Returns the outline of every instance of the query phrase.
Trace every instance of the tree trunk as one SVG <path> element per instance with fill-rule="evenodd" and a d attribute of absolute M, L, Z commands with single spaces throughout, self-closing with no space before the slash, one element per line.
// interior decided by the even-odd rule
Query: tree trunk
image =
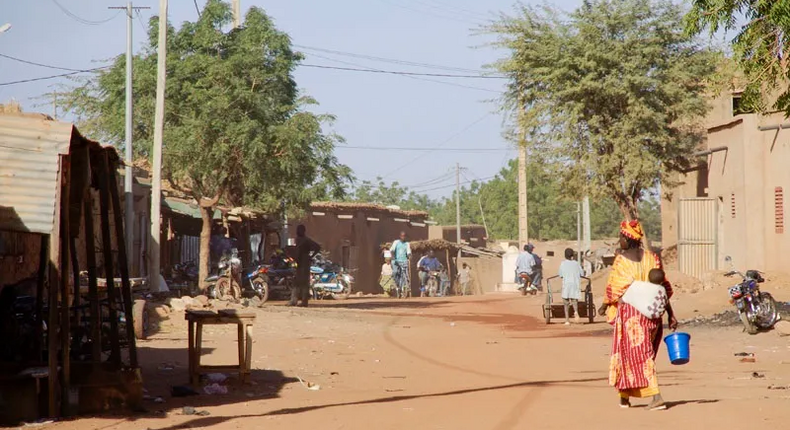
<path fill-rule="evenodd" d="M 207 288 L 205 280 L 209 275 L 210 247 L 211 231 L 214 210 L 213 206 L 207 207 L 202 207 L 201 205 L 200 210 L 202 221 L 202 227 L 200 237 L 199 268 L 199 290 L 204 293 Z"/>

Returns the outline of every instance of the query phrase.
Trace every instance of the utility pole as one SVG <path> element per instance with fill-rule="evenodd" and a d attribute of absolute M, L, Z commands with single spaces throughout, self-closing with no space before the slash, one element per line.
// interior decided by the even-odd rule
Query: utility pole
<path fill-rule="evenodd" d="M 580 265 L 582 262 L 582 257 L 583 253 L 582 248 L 582 203 L 577 201 L 577 235 L 578 257 L 577 261 Z"/>
<path fill-rule="evenodd" d="M 582 203 L 582 212 L 583 244 L 583 249 L 585 252 L 591 250 L 591 231 L 590 208 L 590 203 L 589 196 L 584 196 Z"/>
<path fill-rule="evenodd" d="M 518 209 L 519 250 L 529 242 L 528 223 L 527 192 L 527 185 L 526 162 L 527 157 L 526 142 L 522 142 L 519 146 L 518 175 Z"/>
<path fill-rule="evenodd" d="M 150 246 L 150 256 L 148 277 L 152 291 L 159 291 L 161 223 L 161 179 L 162 157 L 166 77 L 166 68 L 167 18 L 168 0 L 160 0 L 157 70 L 157 78 L 153 151 L 152 182 Z"/>
<path fill-rule="evenodd" d="M 457 163 L 456 176 L 456 225 L 457 243 L 459 247 L 458 252 L 456 263 L 456 267 L 460 264 L 461 252 L 460 248 L 461 244 L 461 232 L 460 209 L 460 165 L 461 164 Z"/>
<path fill-rule="evenodd" d="M 127 256 L 133 255 L 134 233 L 134 208 L 133 185 L 133 137 L 132 133 L 133 121 L 133 86 L 132 82 L 133 72 L 133 15 L 136 10 L 151 9 L 148 7 L 134 7 L 131 1 L 125 6 L 108 7 L 109 9 L 126 10 L 127 18 L 127 39 L 126 62 L 126 83 L 125 142 L 125 172 L 124 179 L 125 201 L 125 237 L 127 252 Z"/>
<path fill-rule="evenodd" d="M 232 2 L 233 22 L 233 28 L 235 29 L 241 26 L 241 11 L 240 0 L 233 0 Z"/>

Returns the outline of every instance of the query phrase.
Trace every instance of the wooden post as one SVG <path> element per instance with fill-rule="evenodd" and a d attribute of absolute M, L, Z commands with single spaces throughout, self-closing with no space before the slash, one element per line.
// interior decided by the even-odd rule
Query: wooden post
<path fill-rule="evenodd" d="M 69 244 L 72 272 L 72 276 L 74 287 L 72 305 L 75 309 L 79 307 L 81 303 L 80 290 L 80 276 L 79 265 L 76 242 L 76 238 L 70 236 Z M 76 313 L 76 322 L 79 327 L 81 318 L 81 314 L 78 310 Z M 73 220 L 77 226 L 80 220 Z"/>
<path fill-rule="evenodd" d="M 44 317 L 43 313 L 44 295 L 44 289 L 49 259 L 48 251 L 49 235 L 40 235 L 40 246 L 39 263 L 36 296 L 36 310 L 35 341 L 36 361 L 42 360 L 43 348 L 43 325 Z"/>
<path fill-rule="evenodd" d="M 92 361 L 99 364 L 101 360 L 101 312 L 99 298 L 97 278 L 97 268 L 95 250 L 95 237 L 93 221 L 94 211 L 90 189 L 85 192 L 84 203 L 84 223 L 86 242 L 86 261 L 88 276 L 91 332 L 92 350 Z"/>
<path fill-rule="evenodd" d="M 453 272 L 451 269 L 451 262 L 449 254 L 449 249 L 445 249 L 446 255 L 446 260 L 447 264 L 448 278 L 450 278 L 451 283 L 450 284 L 452 290 L 452 286 L 455 285 L 454 279 Z M 456 295 L 458 294 L 458 291 L 455 291 Z"/>
<path fill-rule="evenodd" d="M 134 368 L 138 367 L 138 360 L 136 346 L 136 340 L 134 331 L 133 310 L 133 305 L 129 275 L 128 264 L 124 232 L 123 218 L 121 212 L 121 208 L 116 174 L 114 166 L 108 166 L 109 186 L 110 194 L 112 202 L 112 208 L 114 219 L 116 237 L 119 256 L 118 260 L 122 283 L 121 287 L 126 324 L 126 329 L 129 347 L 130 365 Z"/>
<path fill-rule="evenodd" d="M 49 264 L 48 319 L 47 335 L 48 347 L 48 410 L 50 417 L 57 417 L 57 394 L 59 378 L 59 363 L 58 359 L 59 345 L 58 331 L 59 321 L 59 305 L 58 301 L 61 265 L 61 237 L 63 226 L 61 221 L 64 213 L 64 204 L 68 214 L 68 196 L 63 197 L 64 187 L 60 186 L 68 181 L 68 161 L 67 156 L 60 156 L 59 160 L 57 196 L 53 220 L 52 232 L 49 237 Z"/>
<path fill-rule="evenodd" d="M 61 199 L 61 228 L 59 240 L 61 249 L 59 260 L 60 277 L 59 281 L 60 291 L 60 309 L 61 325 L 60 330 L 61 368 L 61 399 L 60 403 L 62 416 L 67 416 L 69 411 L 70 369 L 70 343 L 71 337 L 70 328 L 70 312 L 69 297 L 71 293 L 69 286 L 70 245 L 71 240 L 70 227 L 70 197 L 71 181 L 67 180 L 62 186 Z M 64 165 L 65 178 L 71 178 L 70 155 Z"/>
<path fill-rule="evenodd" d="M 109 222 L 110 224 L 109 212 L 110 206 L 108 168 L 107 153 L 101 152 L 97 157 L 99 162 L 96 177 L 99 186 L 100 202 L 100 227 L 102 235 L 103 254 L 105 267 L 105 275 L 107 286 L 107 292 L 109 307 L 110 329 L 111 356 L 113 361 L 116 365 L 120 365 L 121 357 L 119 340 L 118 321 L 118 317 L 116 308 L 117 300 L 117 296 L 114 281 L 114 271 L 112 255 L 112 243 Z"/>

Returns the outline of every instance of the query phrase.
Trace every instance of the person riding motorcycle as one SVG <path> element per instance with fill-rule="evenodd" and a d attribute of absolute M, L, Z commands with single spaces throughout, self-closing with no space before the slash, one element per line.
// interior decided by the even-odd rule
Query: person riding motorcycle
<path fill-rule="evenodd" d="M 438 259 L 435 256 L 433 250 L 430 250 L 427 255 L 418 262 L 419 276 L 421 283 L 421 287 L 422 291 L 424 291 L 431 272 L 437 272 L 441 270 L 442 266 Z"/>
<path fill-rule="evenodd" d="M 532 244 L 528 244 L 523 247 L 523 252 L 519 254 L 516 263 L 515 276 L 516 274 L 516 282 L 520 284 L 523 282 L 521 274 L 526 274 L 529 278 L 525 280 L 527 285 L 520 286 L 519 289 L 523 288 L 531 292 L 536 290 L 535 286 L 532 284 L 532 280 L 535 274 L 536 261 L 531 251 L 535 248 Z"/>

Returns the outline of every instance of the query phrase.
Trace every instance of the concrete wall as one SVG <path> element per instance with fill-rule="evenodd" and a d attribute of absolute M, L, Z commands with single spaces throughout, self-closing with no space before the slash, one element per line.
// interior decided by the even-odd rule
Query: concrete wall
<path fill-rule="evenodd" d="M 399 222 L 394 219 L 406 219 L 403 215 L 383 211 L 341 210 L 334 211 L 323 208 L 319 211 L 325 214 L 320 216 L 309 213 L 305 219 L 291 223 L 289 237 L 295 237 L 296 226 L 303 223 L 307 230 L 307 235 L 321 245 L 323 250 L 328 250 L 330 259 L 353 270 L 356 283 L 353 290 L 365 293 L 381 293 L 378 282 L 383 262 L 381 245 L 396 240 L 401 230 L 406 232 L 410 240 L 424 240 L 428 238 L 428 229 L 425 225 L 413 226 L 408 222 Z M 349 215 L 352 219 L 340 219 L 337 215 Z M 424 218 L 409 217 L 413 221 L 424 221 Z M 368 218 L 375 218 L 379 221 L 368 221 Z"/>
<path fill-rule="evenodd" d="M 481 225 L 466 225 L 461 227 L 461 240 L 473 247 L 480 248 L 485 247 L 487 243 L 487 237 L 485 227 Z M 437 226 L 429 226 L 429 239 L 443 239 L 450 242 L 457 243 L 457 231 L 456 226 Z"/>
<path fill-rule="evenodd" d="M 790 170 L 787 166 L 787 161 L 790 157 L 790 130 L 760 131 L 758 127 L 774 125 L 786 122 L 782 114 L 763 115 L 753 114 L 732 116 L 730 96 L 724 96 L 713 102 L 714 108 L 709 116 L 706 147 L 710 148 L 727 147 L 726 151 L 716 152 L 700 160 L 707 168 L 679 176 L 685 183 L 671 191 L 672 199 L 662 201 L 662 222 L 665 246 L 677 245 L 677 198 L 710 196 L 719 206 L 718 233 L 718 251 L 719 267 L 724 267 L 724 257 L 730 255 L 740 269 L 750 268 L 769 271 L 786 270 L 784 262 L 790 250 L 790 232 L 777 231 L 777 215 L 780 223 L 786 222 L 784 201 L 776 208 L 775 191 L 778 186 L 786 193 L 790 188 Z"/>
<path fill-rule="evenodd" d="M 460 261 L 467 264 L 471 267 L 472 281 L 470 284 L 470 290 L 476 294 L 493 292 L 497 291 L 497 284 L 501 283 L 502 271 L 502 259 L 493 257 L 462 257 Z"/>

